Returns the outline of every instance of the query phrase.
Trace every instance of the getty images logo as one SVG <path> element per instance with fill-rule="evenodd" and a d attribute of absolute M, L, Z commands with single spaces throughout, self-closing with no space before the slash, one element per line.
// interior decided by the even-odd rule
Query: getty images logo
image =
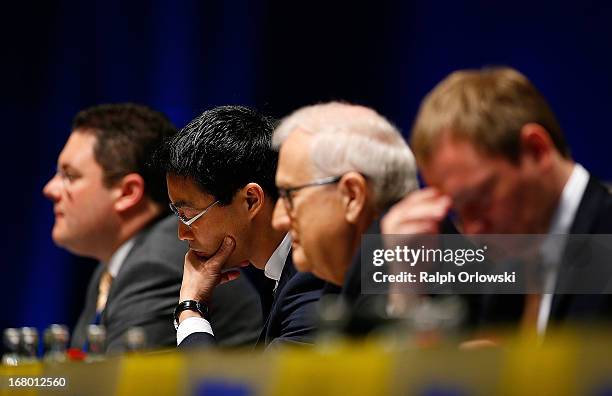
<path fill-rule="evenodd" d="M 485 253 L 488 247 L 485 245 L 480 248 L 474 249 L 456 249 L 426 248 L 422 246 L 416 249 L 405 246 L 397 246 L 393 249 L 375 249 L 373 252 L 373 258 L 372 262 L 374 266 L 381 266 L 387 263 L 401 263 L 408 264 L 412 267 L 420 263 L 452 263 L 460 267 L 467 263 L 482 263 L 485 259 Z"/>

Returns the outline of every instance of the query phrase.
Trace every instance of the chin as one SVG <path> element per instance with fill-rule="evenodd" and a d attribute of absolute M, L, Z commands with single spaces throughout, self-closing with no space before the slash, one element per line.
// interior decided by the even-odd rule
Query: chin
<path fill-rule="evenodd" d="M 223 270 L 234 269 L 241 267 L 239 266 L 240 262 L 238 262 L 235 260 L 231 258 L 228 261 L 227 260 L 223 266 Z"/>
<path fill-rule="evenodd" d="M 314 276 L 325 281 L 333 284 L 337 286 L 342 286 L 343 282 L 340 280 L 336 279 L 330 274 L 326 272 L 323 272 L 315 271 L 313 272 L 312 272 Z"/>
<path fill-rule="evenodd" d="M 56 245 L 63 247 L 67 246 L 66 245 L 67 239 L 65 234 L 61 232 L 62 231 L 56 227 L 58 226 L 55 226 L 52 231 L 52 236 L 51 234 L 52 239 Z"/>
<path fill-rule="evenodd" d="M 293 250 L 292 255 L 293 263 L 297 270 L 301 272 L 309 272 L 311 271 L 311 267 L 308 262 L 305 256 L 301 250 Z"/>

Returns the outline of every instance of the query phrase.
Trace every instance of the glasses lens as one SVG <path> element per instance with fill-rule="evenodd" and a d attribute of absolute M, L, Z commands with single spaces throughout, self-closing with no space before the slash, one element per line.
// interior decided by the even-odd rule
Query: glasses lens
<path fill-rule="evenodd" d="M 56 177 L 60 177 L 61 185 L 64 190 L 64 191 L 68 192 L 70 183 L 69 179 L 65 172 L 61 169 L 57 168 L 59 169 L 56 169 Z"/>
<path fill-rule="evenodd" d="M 290 209 L 291 204 L 289 201 L 289 195 L 287 190 L 282 188 L 278 188 L 278 191 L 279 199 L 283 201 L 283 205 L 284 205 L 286 210 L 289 211 Z"/>
<path fill-rule="evenodd" d="M 183 215 L 182 216 L 178 208 L 176 207 L 171 203 L 170 202 L 169 206 L 171 210 L 178 218 L 181 222 L 185 223 L 186 220 Z"/>
<path fill-rule="evenodd" d="M 293 205 L 292 203 L 291 194 L 286 194 L 286 195 L 283 200 L 284 200 L 284 204 L 286 209 L 288 213 L 292 212 Z"/>
<path fill-rule="evenodd" d="M 67 193 L 69 190 L 69 182 L 65 176 L 64 175 L 60 175 L 61 183 L 62 183 L 62 187 Z"/>

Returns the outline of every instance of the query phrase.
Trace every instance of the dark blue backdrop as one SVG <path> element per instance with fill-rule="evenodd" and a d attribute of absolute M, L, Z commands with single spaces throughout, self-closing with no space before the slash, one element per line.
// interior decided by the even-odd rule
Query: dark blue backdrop
<path fill-rule="evenodd" d="M 455 69 L 493 64 L 509 64 L 526 73 L 549 99 L 566 132 L 576 159 L 601 178 L 612 180 L 609 120 L 612 109 L 612 9 L 608 1 L 567 3 L 527 1 L 500 2 L 482 1 L 377 1 L 362 5 L 355 2 L 308 1 L 298 5 L 288 1 L 207 1 L 153 2 L 108 0 L 95 2 L 48 2 L 3 5 L 0 28 L 2 40 L 2 127 L 3 213 L 0 294 L 0 327 L 32 325 L 42 328 L 55 321 L 74 325 L 93 263 L 72 257 L 54 246 L 49 236 L 52 223 L 51 204 L 45 201 L 40 192 L 46 180 L 52 176 L 58 154 L 67 137 L 72 116 L 83 107 L 104 102 L 132 101 L 145 103 L 166 112 L 179 127 L 203 110 L 220 104 L 247 104 L 280 116 L 304 104 L 331 99 L 343 99 L 373 106 L 408 133 L 420 99 L 444 76 Z"/>

